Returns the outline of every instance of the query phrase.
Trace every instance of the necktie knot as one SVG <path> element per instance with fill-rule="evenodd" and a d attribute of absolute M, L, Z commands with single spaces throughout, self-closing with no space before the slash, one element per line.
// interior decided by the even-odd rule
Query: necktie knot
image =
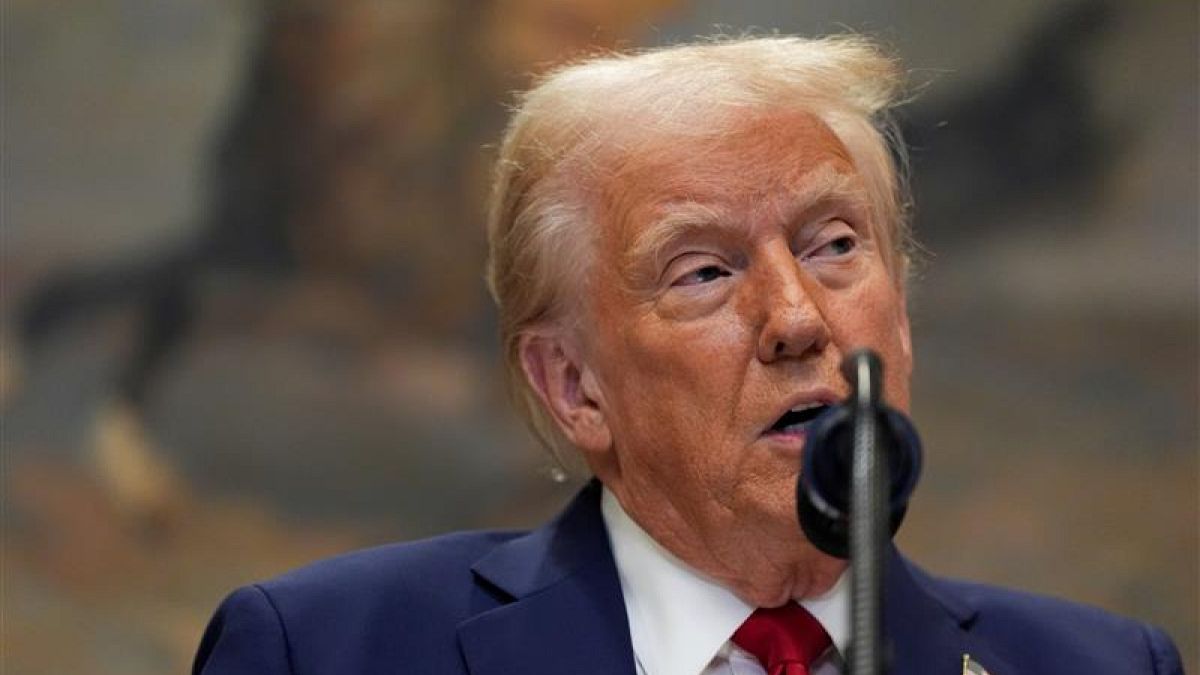
<path fill-rule="evenodd" d="M 808 675 L 810 666 L 831 644 L 830 638 L 818 621 L 806 610 L 792 601 L 780 607 L 758 609 L 734 632 L 733 642 L 757 658 L 769 675 Z"/>

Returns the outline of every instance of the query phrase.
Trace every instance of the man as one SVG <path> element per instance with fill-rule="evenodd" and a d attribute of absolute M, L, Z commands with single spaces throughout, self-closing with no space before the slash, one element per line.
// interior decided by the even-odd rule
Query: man
<path fill-rule="evenodd" d="M 607 673 L 669 675 L 844 673 L 848 636 L 846 564 L 809 546 L 796 525 L 794 489 L 808 421 L 848 392 L 837 367 L 848 350 L 869 346 L 884 358 L 886 401 L 906 410 L 912 357 L 905 303 L 906 252 L 905 203 L 884 120 L 902 85 L 899 67 L 863 39 L 764 38 L 678 46 L 633 56 L 599 57 L 555 72 L 525 96 L 502 145 L 490 218 L 490 280 L 516 394 L 537 433 L 567 462 L 580 457 L 596 478 L 558 519 L 535 532 L 461 534 L 352 554 L 235 592 L 220 608 L 201 644 L 196 670 L 205 673 Z M 885 622 L 892 645 L 891 673 L 1182 673 L 1177 650 L 1160 630 L 1069 603 L 930 577 L 893 552 L 888 564 Z"/>

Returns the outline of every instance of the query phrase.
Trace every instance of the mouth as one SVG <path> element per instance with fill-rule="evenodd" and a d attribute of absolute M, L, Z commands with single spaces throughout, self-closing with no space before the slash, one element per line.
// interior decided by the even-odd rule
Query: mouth
<path fill-rule="evenodd" d="M 785 412 L 763 434 L 767 436 L 796 436 L 803 435 L 812 422 L 829 408 L 829 404 L 821 402 L 813 402 L 794 406 Z"/>

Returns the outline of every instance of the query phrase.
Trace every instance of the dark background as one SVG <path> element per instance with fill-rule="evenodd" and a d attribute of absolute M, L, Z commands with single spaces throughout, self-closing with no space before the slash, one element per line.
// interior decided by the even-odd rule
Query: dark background
<path fill-rule="evenodd" d="M 1066 596 L 1161 624 L 1175 637 L 1191 670 L 1197 667 L 1197 268 L 1197 7 L 1193 2 L 739 2 L 735 0 L 434 0 L 259 3 L 186 0 L 7 0 L 3 10 L 2 371 L 2 666 L 14 673 L 184 673 L 208 614 L 230 588 L 348 548 L 468 527 L 533 525 L 571 493 L 510 412 L 500 381 L 492 313 L 481 283 L 483 195 L 509 92 L 527 83 L 525 74 L 591 46 L 664 44 L 715 30 L 814 34 L 851 28 L 875 35 L 901 53 L 921 91 L 900 115 L 912 141 L 917 232 L 926 249 L 911 291 L 916 353 L 914 417 L 926 441 L 927 470 L 899 542 L 933 571 Z"/>

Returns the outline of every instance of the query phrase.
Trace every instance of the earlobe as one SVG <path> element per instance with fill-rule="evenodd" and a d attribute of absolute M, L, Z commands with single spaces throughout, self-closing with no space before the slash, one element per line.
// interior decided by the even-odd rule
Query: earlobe
<path fill-rule="evenodd" d="M 906 379 L 910 377 L 912 372 L 913 354 L 911 335 L 911 326 L 907 306 L 907 295 L 902 291 L 899 298 L 898 307 L 899 316 L 897 317 L 898 325 L 900 346 L 905 358 L 905 371 L 903 375 Z"/>
<path fill-rule="evenodd" d="M 570 442 L 590 456 L 609 451 L 612 437 L 604 414 L 601 391 L 593 373 L 557 332 L 524 334 L 519 340 L 519 353 L 524 374 L 544 407 L 552 416 L 563 434 Z"/>

